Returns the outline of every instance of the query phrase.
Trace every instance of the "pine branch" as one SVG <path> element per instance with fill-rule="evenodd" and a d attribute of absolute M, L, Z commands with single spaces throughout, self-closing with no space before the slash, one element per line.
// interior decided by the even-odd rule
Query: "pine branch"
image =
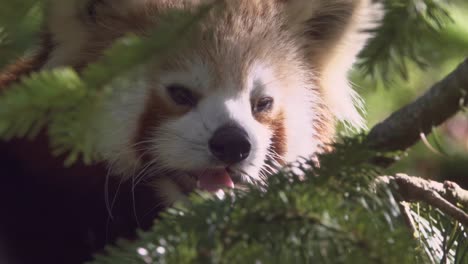
<path fill-rule="evenodd" d="M 426 46 L 434 39 L 440 36 L 440 30 L 442 29 L 452 21 L 448 11 L 448 4 L 444 1 L 422 0 L 380 0 L 384 6 L 385 16 L 380 27 L 375 30 L 376 37 L 371 41 L 367 47 L 360 55 L 362 60 L 359 64 L 359 68 L 363 70 L 365 74 L 380 78 L 385 81 L 390 81 L 398 75 L 405 80 L 409 77 L 408 62 L 414 62 L 421 68 L 425 68 L 433 55 L 433 52 L 428 52 L 421 48 Z"/>
<path fill-rule="evenodd" d="M 23 76 L 21 80 L 7 87 L 3 87 L 1 83 L 10 83 L 11 79 L 18 76 L 0 75 L 0 139 L 8 139 L 27 136 L 33 139 L 42 129 L 47 128 L 53 154 L 58 155 L 68 153 L 65 165 L 70 165 L 77 161 L 81 155 L 86 164 L 99 160 L 99 156 L 95 149 L 96 144 L 96 137 L 94 113 L 102 112 L 103 102 L 114 92 L 115 82 L 122 82 L 122 76 L 129 78 L 138 78 L 138 66 L 143 64 L 152 59 L 172 51 L 178 43 L 185 43 L 188 36 L 208 12 L 217 5 L 223 4 L 221 0 L 217 0 L 210 4 L 202 5 L 193 13 L 173 11 L 161 18 L 161 22 L 155 29 L 149 37 L 145 39 L 129 36 L 122 39 L 109 48 L 98 62 L 91 64 L 79 75 L 72 69 L 66 69 L 44 70 L 27 76 Z"/>
<path fill-rule="evenodd" d="M 10 1 L 0 4 L 0 68 L 14 60 L 19 56 L 24 55 L 24 52 L 36 44 L 37 33 L 42 21 L 42 14 L 43 0 L 24 0 L 20 1 Z"/>
<path fill-rule="evenodd" d="M 367 138 L 367 144 L 376 150 L 388 151 L 405 150 L 414 144 L 420 139 L 421 135 L 426 135 L 430 133 L 433 127 L 439 125 L 455 114 L 468 104 L 468 58 L 455 69 L 455 70 L 442 80 L 434 85 L 422 96 L 415 101 L 395 112 L 385 120 L 372 128 Z"/>
<path fill-rule="evenodd" d="M 396 202 L 386 185 L 375 192 L 369 192 L 367 186 L 380 173 L 379 168 L 366 163 L 372 153 L 368 152 L 362 144 L 362 139 L 354 138 L 335 145 L 335 152 L 321 155 L 321 167 L 314 167 L 305 171 L 306 177 L 302 179 L 292 171 L 286 170 L 268 179 L 268 189 L 263 191 L 250 186 L 247 194 L 239 190 L 221 200 L 207 193 L 197 193 L 192 196 L 192 204 L 188 207 L 177 206 L 162 214 L 150 232 L 141 233 L 140 240 L 108 248 L 106 256 L 97 256 L 95 263 L 248 263 L 255 261 L 265 263 L 414 263 L 415 259 L 424 259 L 422 252 L 418 250 L 401 221 Z M 403 251 L 409 254 L 397 254 Z"/>
<path fill-rule="evenodd" d="M 380 186 L 389 187 L 393 188 L 394 194 L 399 201 L 400 211 L 408 227 L 412 232 L 413 236 L 419 241 L 421 246 L 432 263 L 465 263 L 464 256 L 468 251 L 468 244 L 466 240 L 466 222 L 468 221 L 466 209 L 467 196 L 468 192 L 462 189 L 456 184 L 448 181 L 441 183 L 416 177 L 409 176 L 405 174 L 398 174 L 394 176 L 382 176 L 377 178 L 376 183 Z"/>
<path fill-rule="evenodd" d="M 381 183 L 385 183 L 391 185 L 395 184 L 397 186 L 397 190 L 396 190 L 403 200 L 410 202 L 424 202 L 440 210 L 461 223 L 468 228 L 468 214 L 456 206 L 457 203 L 466 205 L 468 201 L 468 191 L 464 190 L 454 183 L 448 182 L 443 184 L 435 181 L 423 179 L 419 177 L 414 177 L 403 174 L 397 174 L 394 176 L 380 176 L 377 181 Z"/>

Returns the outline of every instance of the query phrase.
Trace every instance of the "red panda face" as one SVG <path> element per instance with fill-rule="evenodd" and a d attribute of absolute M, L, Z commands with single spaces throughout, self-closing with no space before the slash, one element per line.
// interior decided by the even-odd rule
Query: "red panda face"
<path fill-rule="evenodd" d="M 288 50 L 281 51 L 281 45 L 272 45 L 268 53 L 249 53 L 241 44 L 229 46 L 230 54 L 225 53 L 205 55 L 212 49 L 195 50 L 168 59 L 165 63 L 147 64 L 138 77 L 142 86 L 137 85 L 123 97 L 111 102 L 110 113 L 125 112 L 124 116 L 116 115 L 115 123 L 128 124 L 129 119 L 136 120 L 133 126 L 119 127 L 127 138 L 114 139 L 110 136 L 118 125 L 108 124 L 112 117 L 103 122 L 109 129 L 104 129 L 103 140 L 109 144 L 104 148 L 115 149 L 107 153 L 107 157 L 114 162 L 116 169 L 129 176 L 140 173 L 140 177 L 156 177 L 155 186 L 179 190 L 185 193 L 197 187 L 211 191 L 224 187 L 240 186 L 246 183 L 263 185 L 267 177 L 283 164 L 293 161 L 302 156 L 307 157 L 318 151 L 319 133 L 314 126 L 322 124 L 325 115 L 322 100 L 313 79 L 297 59 L 295 53 Z M 282 62 L 277 61 L 277 53 L 282 55 Z M 209 43 L 203 42 L 204 47 L 209 47 Z M 119 167 L 130 161 L 127 167 Z M 120 148 L 125 149 L 122 157 Z M 122 162 L 123 156 L 128 161 Z"/>
<path fill-rule="evenodd" d="M 280 165 L 300 159 L 313 157 L 332 141 L 335 119 L 346 121 L 355 126 L 362 126 L 361 118 L 355 107 L 355 94 L 347 83 L 346 74 L 366 40 L 365 32 L 377 17 L 370 0 L 349 1 L 345 0 L 225 0 L 222 10 L 213 10 L 197 27 L 193 34 L 180 40 L 187 42 L 177 50 L 139 67 L 125 78 L 117 80 L 111 85 L 114 90 L 113 96 L 96 117 L 96 130 L 99 137 L 99 151 L 108 162 L 112 174 L 124 176 L 137 182 L 150 177 L 158 193 L 171 202 L 197 187 L 212 191 L 225 187 L 241 186 L 244 182 L 263 185 L 267 176 L 272 174 Z M 63 5 L 57 0 L 48 25 L 56 45 L 44 67 L 71 65 L 78 68 L 90 62 L 118 37 L 127 32 L 142 33 L 158 23 L 158 16 L 171 8 L 190 10 L 207 1 L 144 0 L 92 1 L 81 12 L 71 5 Z"/>

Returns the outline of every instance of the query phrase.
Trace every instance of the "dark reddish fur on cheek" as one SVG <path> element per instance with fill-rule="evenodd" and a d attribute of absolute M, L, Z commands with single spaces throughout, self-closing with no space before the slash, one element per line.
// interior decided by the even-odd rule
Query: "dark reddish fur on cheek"
<path fill-rule="evenodd" d="M 273 131 L 273 135 L 271 139 L 272 143 L 271 142 L 270 150 L 276 154 L 274 160 L 280 164 L 285 164 L 281 157 L 284 157 L 287 148 L 286 143 L 286 131 L 284 121 L 284 113 L 281 111 L 274 116 L 269 115 L 268 113 L 258 114 L 254 115 L 255 119 L 259 122 L 269 127 Z"/>
<path fill-rule="evenodd" d="M 271 147 L 275 154 L 276 154 L 280 157 L 275 157 L 275 160 L 280 164 L 284 165 L 284 162 L 281 157 L 285 157 L 284 156 L 286 152 L 286 131 L 284 121 L 284 115 L 282 112 L 278 114 L 278 116 L 271 122 L 270 126 L 273 130 L 272 145 Z"/>
<path fill-rule="evenodd" d="M 315 120 L 313 120 L 313 126 L 316 131 L 316 135 L 313 137 L 320 143 L 318 151 L 320 153 L 329 152 L 333 150 L 331 145 L 334 141 L 335 129 L 335 119 L 332 113 L 328 107 L 323 103 L 316 105 L 315 112 L 317 116 Z"/>
<path fill-rule="evenodd" d="M 164 121 L 181 116 L 189 111 L 189 108 L 179 108 L 170 105 L 170 102 L 160 97 L 155 91 L 151 91 L 145 104 L 144 110 L 140 118 L 134 142 L 136 144 L 135 151 L 138 157 L 140 157 L 144 163 L 149 162 L 152 158 L 150 154 L 146 151 L 150 146 L 149 140 L 153 137 L 156 130 Z"/>

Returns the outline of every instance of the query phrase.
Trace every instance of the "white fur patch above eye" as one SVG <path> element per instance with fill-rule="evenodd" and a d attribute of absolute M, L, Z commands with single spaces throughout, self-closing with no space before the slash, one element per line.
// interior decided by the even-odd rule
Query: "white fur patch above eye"
<path fill-rule="evenodd" d="M 247 84 L 251 92 L 250 93 L 251 98 L 261 97 L 259 96 L 267 95 L 274 98 L 281 98 L 281 89 L 279 81 L 280 76 L 275 73 L 273 69 L 266 64 L 259 62 L 255 62 L 251 68 L 248 75 L 247 80 Z"/>
<path fill-rule="evenodd" d="M 201 95 L 208 94 L 212 88 L 213 81 L 214 77 L 214 72 L 210 69 L 208 65 L 198 58 L 193 59 L 189 60 L 183 62 L 183 66 L 180 70 L 166 71 L 161 72 L 152 82 L 159 83 L 162 89 L 170 85 L 175 84 L 183 85 L 191 90 L 195 91 Z"/>

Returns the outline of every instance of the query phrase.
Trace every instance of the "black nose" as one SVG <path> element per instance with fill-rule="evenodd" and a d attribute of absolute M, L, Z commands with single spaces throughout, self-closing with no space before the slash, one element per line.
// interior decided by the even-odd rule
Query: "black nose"
<path fill-rule="evenodd" d="M 251 145 L 246 131 L 239 127 L 234 125 L 225 125 L 216 130 L 209 142 L 209 146 L 210 150 L 215 157 L 224 162 L 228 164 L 231 164 L 239 162 L 247 158 L 249 154 L 251 149 Z"/>

